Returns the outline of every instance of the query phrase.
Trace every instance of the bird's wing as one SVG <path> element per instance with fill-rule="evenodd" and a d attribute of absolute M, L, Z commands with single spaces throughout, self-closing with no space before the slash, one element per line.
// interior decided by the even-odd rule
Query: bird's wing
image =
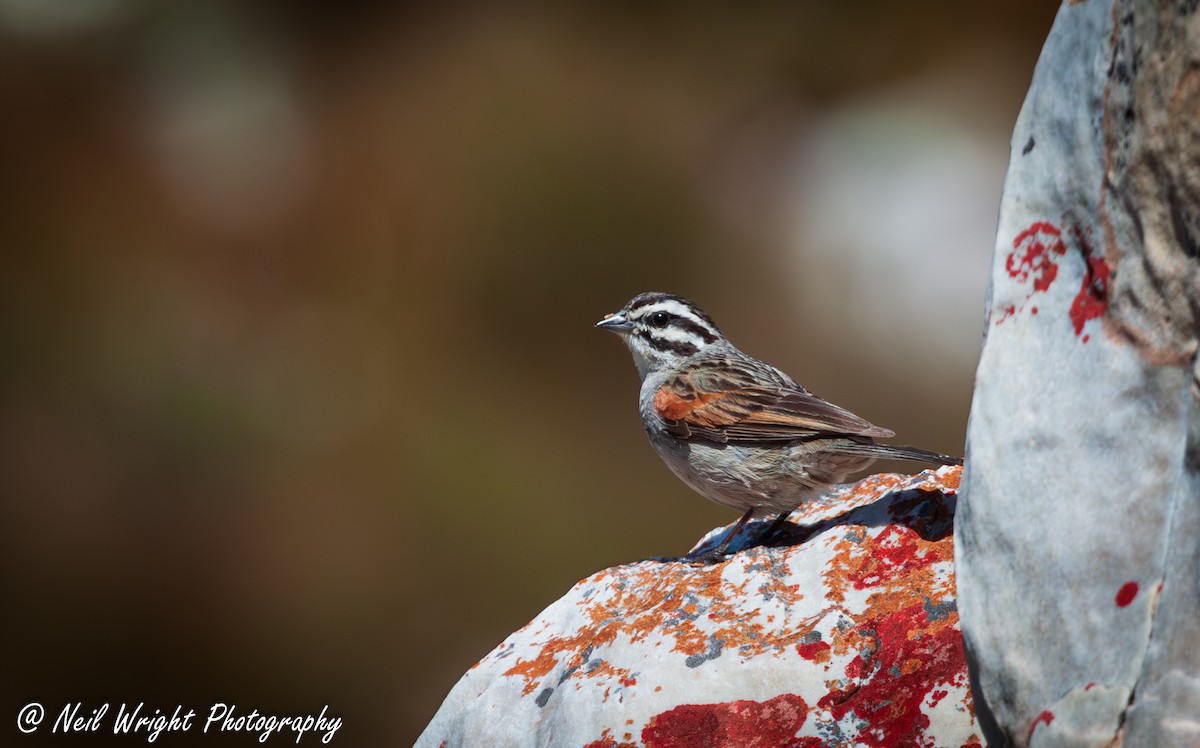
<path fill-rule="evenodd" d="M 678 375 L 670 379 L 657 391 L 654 401 L 655 410 L 667 423 L 668 429 L 678 438 L 726 443 L 732 441 L 786 441 L 835 435 L 843 435 L 886 438 L 895 435 L 889 430 L 878 427 L 857 416 L 810 393 L 781 375 L 777 382 L 762 384 L 763 377 L 754 377 L 735 370 L 715 372 L 711 370 Z"/>

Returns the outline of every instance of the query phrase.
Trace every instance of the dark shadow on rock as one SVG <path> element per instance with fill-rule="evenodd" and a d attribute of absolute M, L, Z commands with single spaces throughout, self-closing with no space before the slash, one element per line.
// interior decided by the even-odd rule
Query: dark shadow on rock
<path fill-rule="evenodd" d="M 877 527 L 896 525 L 909 528 L 926 541 L 938 541 L 952 535 L 957 496 L 934 490 L 909 489 L 890 492 L 868 505 L 856 507 L 840 515 L 810 524 L 785 523 L 771 538 L 765 536 L 773 520 L 769 519 L 752 521 L 732 542 L 729 553 L 721 560 L 707 554 L 720 542 L 721 534 L 716 534 L 692 554 L 676 557 L 653 557 L 646 560 L 667 563 L 687 563 L 695 565 L 708 565 L 728 560 L 745 550 L 758 547 L 788 547 L 801 545 L 817 535 L 837 526 L 854 526 Z"/>
<path fill-rule="evenodd" d="M 772 547 L 783 547 L 803 544 L 812 538 L 836 526 L 858 526 L 877 527 L 896 525 L 909 528 L 925 541 L 938 541 L 952 535 L 957 496 L 935 491 L 910 489 L 888 493 L 873 503 L 855 508 L 841 515 L 807 525 L 785 523 L 773 538 L 745 546 L 766 545 Z"/>
<path fill-rule="evenodd" d="M 975 714 L 980 729 L 989 748 L 1008 748 L 1015 743 L 1001 730 L 992 711 L 983 697 L 979 681 L 978 663 L 971 646 L 967 646 L 964 635 L 964 649 L 969 679 L 970 688 L 974 704 Z"/>

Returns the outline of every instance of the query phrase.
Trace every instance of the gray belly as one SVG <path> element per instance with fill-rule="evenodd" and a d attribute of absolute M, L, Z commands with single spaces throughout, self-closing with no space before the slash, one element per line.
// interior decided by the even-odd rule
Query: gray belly
<path fill-rule="evenodd" d="M 848 474 L 866 466 L 869 460 L 859 457 L 819 451 L 812 444 L 780 445 L 767 447 L 748 445 L 712 445 L 701 442 L 688 442 L 651 435 L 651 440 L 660 456 L 676 476 L 698 493 L 715 502 L 744 512 L 752 507 L 759 509 L 761 514 L 789 511 L 822 493 L 832 484 L 842 482 Z"/>

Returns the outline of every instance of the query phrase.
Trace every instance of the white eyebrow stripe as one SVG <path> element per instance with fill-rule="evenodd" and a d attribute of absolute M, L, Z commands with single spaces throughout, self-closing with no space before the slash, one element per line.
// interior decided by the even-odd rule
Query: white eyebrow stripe
<path fill-rule="evenodd" d="M 650 314 L 661 311 L 674 315 L 706 331 L 712 336 L 719 336 L 718 332 L 712 324 L 698 315 L 689 306 L 673 299 L 665 299 L 643 307 L 639 310 L 641 319 L 646 320 Z"/>
<path fill-rule="evenodd" d="M 669 327 L 662 329 L 651 329 L 651 336 L 661 339 L 679 342 L 690 342 L 698 345 L 702 345 L 706 342 L 701 336 L 694 332 L 676 327 Z"/>
<path fill-rule="evenodd" d="M 644 314 L 652 313 L 655 311 L 664 311 L 690 320 L 697 323 L 704 324 L 695 314 L 690 308 L 676 300 L 672 299 L 668 299 L 659 301 L 644 308 Z"/>

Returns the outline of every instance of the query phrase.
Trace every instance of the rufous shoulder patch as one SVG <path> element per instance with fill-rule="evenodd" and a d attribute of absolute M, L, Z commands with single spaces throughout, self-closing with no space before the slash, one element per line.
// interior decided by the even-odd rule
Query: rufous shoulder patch
<path fill-rule="evenodd" d="M 667 387 L 659 388 L 655 396 L 654 405 L 656 411 L 663 419 L 675 421 L 685 420 L 696 410 L 715 400 L 725 397 L 724 393 L 717 392 L 707 393 L 697 392 L 689 397 L 682 396 Z"/>

